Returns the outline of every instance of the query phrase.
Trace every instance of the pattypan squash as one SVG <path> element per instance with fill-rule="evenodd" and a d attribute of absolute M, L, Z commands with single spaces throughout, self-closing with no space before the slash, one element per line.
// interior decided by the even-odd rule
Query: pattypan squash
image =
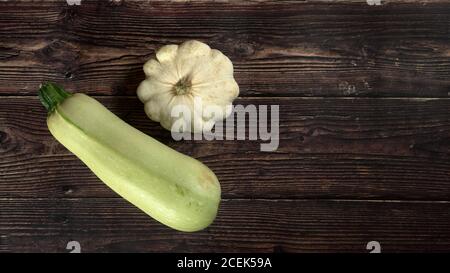
<path fill-rule="evenodd" d="M 147 78 L 138 85 L 137 93 L 138 97 L 144 104 L 145 112 L 151 120 L 158 122 L 168 130 L 180 132 L 198 132 L 211 130 L 216 121 L 222 120 L 229 116 L 232 110 L 231 104 L 239 94 L 239 88 L 233 76 L 233 64 L 220 50 L 212 49 L 204 43 L 195 40 L 191 40 L 178 45 L 165 45 L 156 52 L 155 57 L 147 61 L 143 68 Z M 176 127 L 177 120 L 180 126 Z"/>

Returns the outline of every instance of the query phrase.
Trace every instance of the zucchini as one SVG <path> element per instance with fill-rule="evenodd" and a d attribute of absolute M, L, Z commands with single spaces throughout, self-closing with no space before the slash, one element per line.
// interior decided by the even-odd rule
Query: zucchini
<path fill-rule="evenodd" d="M 180 231 L 191 232 L 200 230 L 211 224 L 216 217 L 221 197 L 221 191 L 219 182 L 214 173 L 207 167 L 196 159 L 184 155 L 161 143 L 131 126 L 115 115 L 95 99 L 82 93 L 69 94 L 60 87 L 52 83 L 48 83 L 41 86 L 39 93 L 39 98 L 48 111 L 47 124 L 52 135 L 63 145 L 80 159 L 97 177 L 118 194 L 161 223 Z"/>

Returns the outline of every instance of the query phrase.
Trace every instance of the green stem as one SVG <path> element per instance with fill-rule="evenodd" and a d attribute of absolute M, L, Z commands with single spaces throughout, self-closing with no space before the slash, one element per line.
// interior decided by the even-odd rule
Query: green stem
<path fill-rule="evenodd" d="M 53 112 L 56 106 L 67 98 L 71 96 L 71 94 L 67 92 L 61 87 L 53 83 L 46 83 L 41 85 L 39 90 L 38 93 L 39 98 L 44 107 L 47 109 L 48 113 L 49 113 Z"/>

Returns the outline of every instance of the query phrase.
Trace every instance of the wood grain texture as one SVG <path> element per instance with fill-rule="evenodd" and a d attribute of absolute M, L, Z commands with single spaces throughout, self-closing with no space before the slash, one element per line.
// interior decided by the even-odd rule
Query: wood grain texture
<path fill-rule="evenodd" d="M 82 1 L 82 6 L 69 6 L 63 0 L 15 1 L 0 1 L 0 252 L 66 252 L 67 241 L 78 240 L 85 252 L 366 252 L 367 241 L 380 241 L 383 252 L 448 252 L 450 248 L 450 38 L 450 2 L 446 0 L 382 0 L 382 6 L 369 6 L 365 0 L 309 1 L 235 0 L 214 1 L 200 0 Z M 156 222 L 111 191 L 76 158 L 51 136 L 45 123 L 46 113 L 35 95 L 42 81 L 55 81 L 72 91 L 89 93 L 128 123 L 179 151 L 199 159 L 213 169 L 221 182 L 223 200 L 217 220 L 206 230 L 196 233 L 176 232 Z M 244 105 L 280 105 L 279 148 L 273 152 L 260 152 L 261 141 L 196 140 L 177 142 L 164 130 L 145 116 L 142 105 L 135 96 L 136 85 L 143 79 L 142 65 L 162 45 L 181 42 L 190 39 L 198 39 L 224 52 L 234 63 L 236 79 L 241 87 L 241 97 L 236 103 Z"/>
<path fill-rule="evenodd" d="M 144 77 L 141 67 L 157 48 L 167 43 L 179 43 L 188 39 L 199 39 L 223 51 L 235 63 L 235 76 L 241 88 L 241 96 L 379 96 L 448 97 L 450 88 L 449 74 L 450 68 L 449 24 L 450 6 L 449 1 L 382 1 L 382 6 L 370 6 L 364 1 L 224 1 L 219 2 L 197 1 L 84 1 L 81 6 L 69 6 L 63 1 L 9 1 L 0 3 L 0 93 L 13 95 L 22 94 L 33 94 L 42 81 L 53 80 L 75 89 L 93 94 L 134 94 L 137 85 Z"/>
<path fill-rule="evenodd" d="M 450 245 L 450 234 L 447 226 L 450 221 L 450 204 L 422 202 L 417 203 L 298 200 L 223 200 L 219 214 L 213 225 L 203 231 L 195 233 L 180 233 L 163 226 L 121 199 L 9 199 L 1 198 L 0 203 L 5 223 L 0 226 L 0 235 L 4 235 L 6 247 L 15 252 L 65 252 L 66 243 L 73 240 L 80 241 L 82 252 L 256 252 L 367 252 L 366 245 L 369 241 L 376 240 L 380 242 L 383 252 L 449 251 Z"/>
<path fill-rule="evenodd" d="M 279 149 L 273 152 L 260 152 L 260 141 L 206 141 L 174 141 L 168 132 L 146 117 L 141 103 L 135 97 L 99 97 L 99 101 L 130 124 L 179 151 L 199 159 L 213 169 L 221 182 L 224 198 L 321 198 L 427 200 L 450 200 L 450 128 L 450 99 L 345 99 L 299 98 L 247 98 L 237 100 L 237 104 L 246 105 L 253 104 L 258 106 L 277 103 L 280 109 Z M 50 134 L 45 123 L 46 113 L 36 98 L 20 97 L 0 98 L 0 196 L 7 197 L 109 197 L 117 196 L 102 183 L 73 155 L 58 143 Z"/>

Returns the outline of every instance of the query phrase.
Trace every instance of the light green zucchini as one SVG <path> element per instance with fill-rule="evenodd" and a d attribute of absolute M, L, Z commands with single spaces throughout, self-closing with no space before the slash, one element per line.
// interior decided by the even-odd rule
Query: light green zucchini
<path fill-rule="evenodd" d="M 177 230 L 191 232 L 200 230 L 212 223 L 216 216 L 220 202 L 221 194 L 220 185 L 214 173 L 207 167 L 197 160 L 182 154 L 161 143 L 129 125 L 111 112 L 95 99 L 81 93 L 69 94 L 60 87 L 50 82 L 41 86 L 39 93 L 39 98 L 48 111 L 47 124 L 51 133 L 55 138 L 89 167 L 95 175 L 118 194 L 158 221 Z"/>

